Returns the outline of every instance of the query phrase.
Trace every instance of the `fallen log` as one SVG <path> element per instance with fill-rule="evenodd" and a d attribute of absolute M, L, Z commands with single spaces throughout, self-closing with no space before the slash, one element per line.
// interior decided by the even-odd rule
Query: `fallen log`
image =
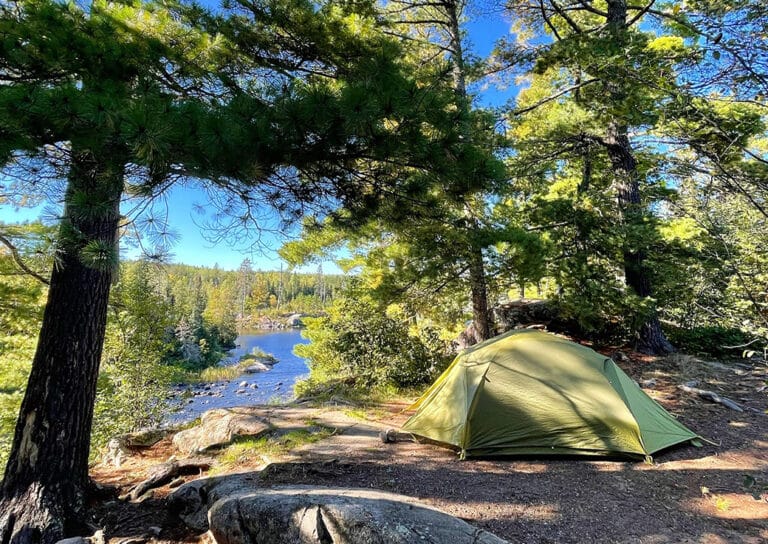
<path fill-rule="evenodd" d="M 710 402 L 720 404 L 728 408 L 738 412 L 744 412 L 744 408 L 734 401 L 726 397 L 723 397 L 712 391 L 705 390 L 686 385 L 679 385 L 678 388 L 686 393 L 695 394 L 701 398 Z"/>
<path fill-rule="evenodd" d="M 160 487 L 171 482 L 176 478 L 182 475 L 196 474 L 209 469 L 214 464 L 215 460 L 211 458 L 196 458 L 191 459 L 175 460 L 156 466 L 152 469 L 148 478 L 134 486 L 131 490 L 121 497 L 136 501 L 148 491 L 152 489 Z"/>

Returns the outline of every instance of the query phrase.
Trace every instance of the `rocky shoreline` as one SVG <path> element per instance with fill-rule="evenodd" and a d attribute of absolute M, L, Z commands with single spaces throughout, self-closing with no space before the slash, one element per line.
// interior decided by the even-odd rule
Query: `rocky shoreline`
<path fill-rule="evenodd" d="M 279 330 L 303 328 L 304 326 L 302 319 L 306 317 L 313 317 L 307 314 L 296 313 L 286 316 L 282 316 L 275 318 L 267 316 L 243 316 L 238 321 L 238 328 L 241 330 Z"/>

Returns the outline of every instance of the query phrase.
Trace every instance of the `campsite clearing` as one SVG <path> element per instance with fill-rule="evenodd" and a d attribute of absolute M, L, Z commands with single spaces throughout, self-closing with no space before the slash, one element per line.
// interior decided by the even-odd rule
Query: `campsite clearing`
<path fill-rule="evenodd" d="M 538 458 L 487 459 L 459 461 L 455 452 L 437 446 L 412 442 L 380 443 L 378 430 L 401 425 L 409 415 L 401 412 L 409 403 L 405 400 L 368 410 L 341 406 L 320 408 L 267 407 L 288 421 L 337 426 L 338 431 L 329 437 L 275 457 L 266 471 L 263 457 L 244 458 L 233 471 L 263 470 L 261 481 L 266 485 L 294 484 L 372 488 L 409 495 L 515 543 L 637 543 L 758 544 L 768 540 L 768 419 L 766 415 L 765 366 L 752 368 L 703 362 L 682 355 L 657 360 L 634 354 L 619 366 L 637 382 L 654 384 L 644 390 L 692 430 L 721 446 L 705 444 L 701 449 L 687 444 L 655 455 L 655 464 L 587 458 L 554 459 Z M 150 526 L 162 529 L 159 537 L 143 538 L 157 542 L 197 542 L 201 539 L 167 517 L 164 500 L 169 488 L 160 488 L 152 498 L 138 505 L 122 501 L 100 502 L 94 505 L 95 522 L 106 529 L 110 542 L 151 534 Z M 173 453 L 168 439 L 141 455 L 129 459 L 121 468 L 97 467 L 92 473 L 97 481 L 127 489 Z M 695 380 L 704 387 L 739 401 L 748 410 L 740 413 L 678 390 L 678 385 Z"/>

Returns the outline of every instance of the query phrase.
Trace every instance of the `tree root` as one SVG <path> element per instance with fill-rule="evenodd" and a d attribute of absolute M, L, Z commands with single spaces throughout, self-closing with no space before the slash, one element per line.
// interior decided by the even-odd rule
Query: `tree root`
<path fill-rule="evenodd" d="M 0 499 L 0 544 L 53 544 L 67 536 L 67 529 L 77 524 L 73 523 L 74 513 L 65 506 L 63 500 L 59 500 L 55 493 L 47 489 L 41 483 L 35 483 L 22 493 Z"/>
<path fill-rule="evenodd" d="M 152 469 L 149 478 L 139 483 L 128 492 L 120 497 L 123 498 L 128 498 L 133 501 L 137 500 L 150 490 L 164 485 L 171 482 L 175 478 L 181 475 L 195 474 L 209 469 L 213 464 L 215 460 L 211 458 L 199 458 L 197 459 L 188 459 L 171 461 L 158 466 Z"/>
<path fill-rule="evenodd" d="M 743 407 L 734 401 L 726 397 L 722 397 L 713 391 L 704 390 L 687 385 L 679 385 L 678 388 L 687 393 L 697 394 L 701 398 L 710 402 L 720 404 L 732 410 L 739 412 L 743 412 L 745 411 Z"/>

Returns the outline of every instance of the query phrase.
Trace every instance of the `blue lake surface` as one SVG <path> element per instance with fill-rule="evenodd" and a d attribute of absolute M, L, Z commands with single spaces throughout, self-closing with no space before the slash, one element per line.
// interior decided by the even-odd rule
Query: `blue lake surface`
<path fill-rule="evenodd" d="M 293 398 L 293 387 L 295 382 L 308 376 L 309 370 L 304 359 L 293 354 L 293 349 L 296 344 L 308 343 L 301 335 L 301 331 L 297 329 L 282 330 L 252 331 L 240 335 L 236 341 L 237 347 L 219 364 L 224 365 L 236 364 L 241 356 L 251 352 L 256 347 L 274 356 L 278 361 L 270 371 L 252 374 L 244 374 L 230 382 L 217 382 L 186 387 L 194 395 L 183 401 L 180 410 L 170 415 L 167 422 L 175 424 L 186 422 L 197 418 L 204 412 L 210 409 L 259 404 L 280 401 L 287 401 Z"/>

